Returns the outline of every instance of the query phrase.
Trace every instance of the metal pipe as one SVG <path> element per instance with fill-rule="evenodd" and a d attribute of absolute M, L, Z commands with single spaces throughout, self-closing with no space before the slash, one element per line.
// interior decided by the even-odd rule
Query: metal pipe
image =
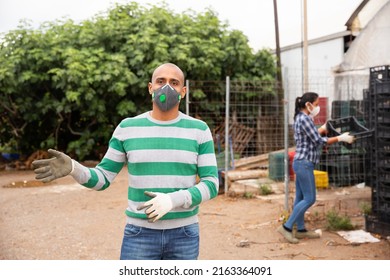
<path fill-rule="evenodd" d="M 287 212 L 289 208 L 288 204 L 289 190 L 289 170 L 288 141 L 288 136 L 289 132 L 288 127 L 289 107 L 288 92 L 288 79 L 287 70 L 285 67 L 284 76 L 285 78 L 283 79 L 285 84 L 284 87 L 284 98 L 283 102 L 284 106 L 284 151 L 285 149 L 284 156 L 284 168 L 285 194 L 285 198 L 284 207 Z"/>
<path fill-rule="evenodd" d="M 187 78 L 186 83 L 186 114 L 189 115 L 189 105 L 190 101 L 189 98 L 190 90 L 189 81 Z"/>
<path fill-rule="evenodd" d="M 230 78 L 228 75 L 226 78 L 226 97 L 225 118 L 225 170 L 224 183 L 224 187 L 225 195 L 227 195 L 228 191 L 228 176 L 229 156 L 229 121 L 230 91 Z"/>

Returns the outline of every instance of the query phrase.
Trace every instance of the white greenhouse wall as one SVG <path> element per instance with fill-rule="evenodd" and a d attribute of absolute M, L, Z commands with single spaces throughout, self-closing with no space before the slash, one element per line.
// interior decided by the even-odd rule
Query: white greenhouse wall
<path fill-rule="evenodd" d="M 323 39 L 325 40 L 318 39 L 316 43 L 309 44 L 308 49 L 308 64 L 309 68 L 308 73 L 309 77 L 308 82 L 308 91 L 313 91 L 318 93 L 322 97 L 328 97 L 328 106 L 330 106 L 335 97 L 334 80 L 332 69 L 343 61 L 344 53 L 344 38 L 345 32 L 341 32 L 339 37 L 328 39 L 330 36 Z M 289 123 L 293 123 L 293 117 L 296 97 L 303 95 L 303 67 L 302 63 L 303 59 L 303 48 L 298 44 L 293 46 L 282 48 L 281 53 L 281 60 L 284 88 L 288 96 L 289 108 Z"/>

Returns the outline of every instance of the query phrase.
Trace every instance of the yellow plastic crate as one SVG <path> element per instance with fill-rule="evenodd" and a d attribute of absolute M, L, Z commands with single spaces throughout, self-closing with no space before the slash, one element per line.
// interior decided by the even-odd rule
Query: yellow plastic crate
<path fill-rule="evenodd" d="M 328 188 L 329 184 L 328 173 L 324 171 L 314 170 L 315 182 L 317 188 Z"/>

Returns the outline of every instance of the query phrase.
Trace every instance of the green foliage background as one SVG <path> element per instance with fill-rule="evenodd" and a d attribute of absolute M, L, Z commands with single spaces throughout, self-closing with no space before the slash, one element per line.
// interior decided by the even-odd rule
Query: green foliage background
<path fill-rule="evenodd" d="M 239 30 L 230 30 L 227 24 L 220 21 L 214 11 L 208 10 L 202 13 L 189 12 L 178 14 L 174 13 L 166 4 L 144 7 L 134 2 L 126 4 L 116 4 L 106 12 L 77 24 L 70 20 L 60 20 L 43 24 L 39 29 L 33 29 L 27 24 L 2 36 L 0 50 L 0 149 L 4 150 L 8 147 L 22 154 L 29 154 L 37 149 L 56 148 L 64 151 L 79 159 L 95 158 L 101 156 L 101 150 L 104 150 L 115 127 L 123 118 L 133 116 L 151 109 L 151 102 L 147 88 L 153 70 L 163 62 L 173 62 L 183 69 L 188 80 L 224 80 L 228 74 L 232 80 L 273 81 L 275 74 L 275 60 L 268 50 L 261 50 L 254 54 L 248 44 L 248 38 Z M 197 92 L 198 98 L 207 98 L 207 93 Z"/>

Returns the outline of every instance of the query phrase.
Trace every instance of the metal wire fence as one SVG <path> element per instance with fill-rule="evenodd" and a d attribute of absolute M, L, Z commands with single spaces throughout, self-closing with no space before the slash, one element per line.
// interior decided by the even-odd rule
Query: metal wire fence
<path fill-rule="evenodd" d="M 184 110 L 187 114 L 205 121 L 209 126 L 212 132 L 216 149 L 218 167 L 222 174 L 229 170 L 253 171 L 266 170 L 252 176 L 267 176 L 273 180 L 286 181 L 294 179 L 292 170 L 289 164 L 293 156 L 294 141 L 292 128 L 295 99 L 303 93 L 299 76 L 294 76 L 294 72 L 290 72 L 284 82 L 284 89 L 276 83 L 270 83 L 255 81 L 230 81 L 228 77 L 225 81 L 187 81 L 187 97 Z M 364 126 L 364 105 L 362 107 L 363 89 L 368 87 L 367 80 L 345 77 L 332 78 L 320 71 L 316 78 L 310 79 L 310 91 L 318 92 L 321 97 L 320 103 L 321 113 L 315 120 L 315 124 L 321 125 L 330 119 L 336 119 L 349 116 L 355 116 Z M 322 152 L 321 164 L 316 167 L 326 173 L 330 185 L 339 186 L 352 185 L 364 182 L 365 174 L 366 154 L 364 141 L 357 141 L 355 149 L 346 149 L 342 144 L 334 144 L 333 149 L 324 148 Z M 224 191 L 230 187 L 226 184 L 226 177 L 220 176 L 221 181 L 225 181 Z"/>
<path fill-rule="evenodd" d="M 207 122 L 213 133 L 216 147 L 221 148 L 225 147 L 225 136 L 226 128 L 228 125 L 229 138 L 232 143 L 234 152 L 236 155 L 241 157 L 252 156 L 283 148 L 283 106 L 274 93 L 278 90 L 275 85 L 270 83 L 242 82 L 230 82 L 229 87 L 229 101 L 226 97 L 227 82 L 215 81 L 206 82 L 202 81 L 191 81 L 189 85 L 189 114 Z M 229 104 L 228 108 L 225 107 Z"/>
<path fill-rule="evenodd" d="M 282 89 L 274 83 L 270 83 L 251 81 L 230 81 L 227 77 L 227 81 L 187 81 L 187 93 L 186 111 L 190 115 L 203 120 L 208 124 L 212 132 L 216 149 L 217 162 L 220 173 L 220 182 L 226 192 L 230 188 L 227 184 L 228 180 L 226 171 L 242 169 L 240 177 L 244 179 L 253 178 L 259 175 L 255 170 L 268 170 L 267 155 L 260 160 L 256 157 L 284 149 L 284 111 L 285 104 L 278 94 Z M 244 175 L 244 171 L 251 174 Z M 267 174 L 263 171 L 261 175 Z"/>

